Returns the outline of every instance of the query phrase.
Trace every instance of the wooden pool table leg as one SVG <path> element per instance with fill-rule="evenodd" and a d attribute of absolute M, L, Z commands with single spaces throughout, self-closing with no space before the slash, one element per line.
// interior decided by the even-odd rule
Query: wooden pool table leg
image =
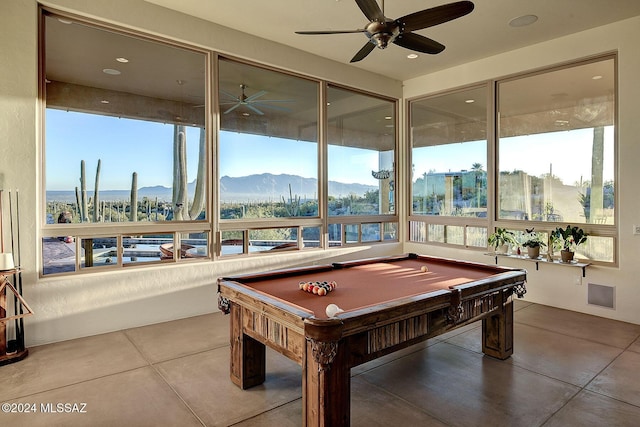
<path fill-rule="evenodd" d="M 307 338 L 305 361 L 303 365 L 303 426 L 310 427 L 350 426 L 350 369 L 347 362 L 344 342 L 319 342 Z"/>
<path fill-rule="evenodd" d="M 266 369 L 266 350 L 265 345 L 243 333 L 242 307 L 232 303 L 230 307 L 230 345 L 231 349 L 230 358 L 230 375 L 232 382 L 242 389 L 246 389 L 261 384 L 265 381 Z"/>
<path fill-rule="evenodd" d="M 501 309 L 482 320 L 482 350 L 484 354 L 500 359 L 506 359 L 512 355 L 513 351 L 513 304 L 511 300 L 503 294 L 506 301 L 502 304 Z"/>

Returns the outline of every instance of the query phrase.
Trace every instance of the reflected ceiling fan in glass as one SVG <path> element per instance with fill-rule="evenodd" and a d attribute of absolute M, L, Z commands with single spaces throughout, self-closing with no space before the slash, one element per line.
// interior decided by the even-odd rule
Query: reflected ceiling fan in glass
<path fill-rule="evenodd" d="M 273 109 L 287 112 L 292 111 L 288 108 L 277 105 L 272 105 L 272 103 L 290 103 L 295 101 L 293 100 L 265 99 L 261 98 L 266 95 L 268 92 L 264 90 L 259 91 L 251 95 L 247 96 L 246 93 L 247 86 L 244 84 L 240 84 L 241 92 L 240 96 L 236 96 L 220 88 L 220 94 L 228 98 L 226 99 L 221 99 L 220 103 L 221 109 L 226 108 L 223 114 L 228 114 L 242 106 L 259 115 L 264 115 L 264 112 L 260 109 Z"/>

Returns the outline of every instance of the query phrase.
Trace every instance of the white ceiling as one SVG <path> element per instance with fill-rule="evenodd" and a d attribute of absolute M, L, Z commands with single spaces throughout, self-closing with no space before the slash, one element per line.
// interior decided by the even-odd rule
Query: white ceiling
<path fill-rule="evenodd" d="M 406 59 L 409 51 L 396 45 L 391 45 L 383 51 L 376 48 L 368 57 L 352 66 L 390 77 L 401 81 L 475 60 L 640 15 L 640 0 L 473 0 L 475 8 L 471 14 L 443 24 L 415 32 L 444 44 L 447 48 L 438 55 L 421 54 L 417 59 Z M 146 0 L 146 1 L 247 33 L 347 64 L 353 56 L 367 41 L 365 34 L 309 35 L 296 35 L 294 31 L 309 30 L 353 30 L 363 28 L 368 22 L 353 0 Z M 384 5 L 385 17 L 392 19 L 450 2 L 446 0 L 385 0 Z M 539 19 L 533 25 L 517 28 L 508 25 L 513 18 L 534 13 Z"/>

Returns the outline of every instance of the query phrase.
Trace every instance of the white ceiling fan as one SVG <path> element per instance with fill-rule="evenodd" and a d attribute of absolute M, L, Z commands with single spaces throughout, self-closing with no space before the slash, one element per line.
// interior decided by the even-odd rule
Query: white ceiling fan
<path fill-rule="evenodd" d="M 292 100 L 264 99 L 261 98 L 269 92 L 263 90 L 259 91 L 247 97 L 245 90 L 248 88 L 245 84 L 240 84 L 241 92 L 241 96 L 236 96 L 224 90 L 220 89 L 220 93 L 229 99 L 220 99 L 220 107 L 232 105 L 224 111 L 223 114 L 228 114 L 242 106 L 259 115 L 264 115 L 264 112 L 259 108 L 269 108 L 287 112 L 291 110 L 287 108 L 270 104 L 273 103 L 284 103 L 295 102 Z"/>

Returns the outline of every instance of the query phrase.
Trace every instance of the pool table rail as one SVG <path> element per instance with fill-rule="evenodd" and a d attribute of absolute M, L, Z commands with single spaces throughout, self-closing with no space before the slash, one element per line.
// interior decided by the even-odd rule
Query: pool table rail
<path fill-rule="evenodd" d="M 302 370 L 303 424 L 309 426 L 347 426 L 350 421 L 350 369 L 354 367 L 477 321 L 482 323 L 482 350 L 486 355 L 501 359 L 509 358 L 513 352 L 513 295 L 521 297 L 525 294 L 526 270 L 409 254 L 395 257 L 377 258 L 304 268 L 222 278 L 218 279 L 218 306 L 224 312 L 230 314 L 230 379 L 243 390 L 264 383 L 266 376 L 266 346 L 270 347 L 299 364 Z M 344 311 L 331 318 L 315 316 L 312 311 L 263 291 L 259 283 L 277 278 L 303 276 L 309 273 L 354 267 L 379 262 L 401 262 L 408 259 L 457 265 L 488 272 L 485 278 L 416 295 L 410 295 Z"/>

